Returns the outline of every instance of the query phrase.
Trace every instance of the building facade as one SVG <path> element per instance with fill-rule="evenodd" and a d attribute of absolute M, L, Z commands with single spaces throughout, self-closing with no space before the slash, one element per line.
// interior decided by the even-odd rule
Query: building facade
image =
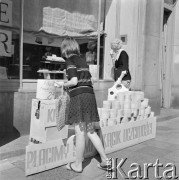
<path fill-rule="evenodd" d="M 73 12 L 73 8 L 83 14 L 93 15 L 96 20 L 100 17 L 100 24 L 104 33 L 98 42 L 100 45 L 100 52 L 99 61 L 97 64 L 99 71 L 99 76 L 95 82 L 94 87 L 97 99 L 98 106 L 101 106 L 103 100 L 107 99 L 107 89 L 113 85 L 112 68 L 112 62 L 109 54 L 110 50 L 110 42 L 117 37 L 122 39 L 124 43 L 124 48 L 129 54 L 129 62 L 132 78 L 132 82 L 131 86 L 132 90 L 143 90 L 146 98 L 149 98 L 149 103 L 156 115 L 160 113 L 160 107 L 178 107 L 179 103 L 178 86 L 179 82 L 177 81 L 178 69 L 178 44 L 179 38 L 178 39 L 179 18 L 178 20 L 179 6 L 177 1 L 167 0 L 169 1 L 159 0 L 104 0 L 98 1 L 94 0 L 86 1 L 86 6 L 83 0 L 79 0 L 75 3 L 80 5 L 83 1 L 83 8 L 68 6 L 64 0 L 57 3 L 56 7 Z M 0 130 L 0 133 L 8 132 L 12 132 L 14 127 L 22 134 L 29 134 L 31 111 L 31 100 L 36 97 L 36 87 L 39 76 L 36 72 L 39 66 L 37 59 L 40 59 L 48 46 L 52 48 L 53 52 L 60 53 L 57 47 L 61 42 L 62 38 L 53 35 L 45 36 L 36 32 L 37 36 L 32 35 L 33 29 L 26 28 L 30 24 L 36 24 L 33 28 L 40 29 L 43 23 L 37 19 L 43 17 L 43 11 L 38 12 L 39 7 L 48 7 L 48 1 L 39 0 L 35 1 L 24 2 L 24 7 L 21 8 L 22 4 L 20 0 L 11 1 L 9 0 L 4 0 L 0 3 L 2 9 L 1 13 L 0 32 L 1 37 L 0 72 L 0 121 L 3 126 Z M 84 53 L 86 52 L 87 42 L 91 39 L 85 38 L 80 38 L 79 42 Z M 21 35 L 21 17 L 19 13 L 22 8 L 24 26 L 22 39 Z M 30 9 L 34 9 L 33 17 L 39 18 L 26 17 L 26 11 Z M 23 42 L 23 49 L 20 48 L 20 42 Z M 20 75 L 22 72 L 23 77 L 20 82 Z M 20 71 L 21 62 L 24 67 Z M 94 7 L 101 5 L 99 9 Z M 18 12 L 12 8 L 19 9 Z M 23 60 L 19 61 L 21 55 Z M 19 18 L 19 23 L 15 18 Z M 92 39 L 97 41 L 97 37 Z M 36 6 L 32 3 L 37 2 Z M 31 70 L 29 67 L 31 61 Z"/>

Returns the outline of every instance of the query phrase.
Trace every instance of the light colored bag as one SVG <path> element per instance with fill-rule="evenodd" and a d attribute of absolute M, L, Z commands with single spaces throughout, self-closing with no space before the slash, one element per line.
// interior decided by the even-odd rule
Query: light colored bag
<path fill-rule="evenodd" d="M 69 93 L 68 95 L 67 91 L 63 90 L 62 90 L 63 92 L 61 93 L 63 94 L 58 97 L 58 98 L 56 110 L 56 122 L 58 131 L 59 131 L 65 126 L 68 119 L 69 106 L 70 100 Z"/>

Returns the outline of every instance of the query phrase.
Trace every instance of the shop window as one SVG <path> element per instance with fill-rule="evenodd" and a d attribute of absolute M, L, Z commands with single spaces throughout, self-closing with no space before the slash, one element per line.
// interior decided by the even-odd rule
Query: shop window
<path fill-rule="evenodd" d="M 1 70 L 3 70 L 0 75 L 0 79 L 19 79 L 19 34 L 15 32 L 12 32 L 12 41 L 10 45 L 11 47 L 11 52 L 9 56 L 5 55 L 0 55 L 0 64 Z M 1 38 L 3 38 L 2 36 Z"/>
<path fill-rule="evenodd" d="M 80 50 L 82 58 L 84 58 L 89 66 L 91 72 L 93 77 L 93 79 L 97 79 L 97 40 L 89 40 L 88 43 L 80 44 Z M 103 69 L 104 50 L 103 52 L 104 46 L 104 39 L 102 35 L 100 42 L 100 50 L 99 67 L 99 79 L 103 79 Z"/>
<path fill-rule="evenodd" d="M 65 68 L 64 62 L 50 61 L 47 60 L 47 56 L 55 56 L 59 57 L 61 56 L 60 49 L 59 47 L 55 47 L 49 46 L 40 45 L 30 44 L 24 43 L 23 54 L 23 79 L 43 79 L 44 77 L 43 72 L 42 74 L 40 70 L 45 70 L 49 72 L 51 80 L 52 79 L 61 79 L 63 78 L 63 74 L 57 73 L 56 74 L 55 71 L 63 71 Z M 50 73 L 51 71 L 55 72 L 54 73 Z"/>

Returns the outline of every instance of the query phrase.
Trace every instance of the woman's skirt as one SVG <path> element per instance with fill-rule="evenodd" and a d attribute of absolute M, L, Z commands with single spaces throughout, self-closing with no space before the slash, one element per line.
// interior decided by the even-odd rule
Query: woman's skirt
<path fill-rule="evenodd" d="M 95 94 L 89 93 L 84 93 L 80 94 L 70 98 L 69 112 L 68 117 L 66 124 L 71 124 L 71 125 L 76 123 L 79 124 L 81 130 L 84 130 L 88 132 L 94 132 L 95 128 L 95 122 L 99 122 L 99 118 L 97 106 L 95 96 Z"/>

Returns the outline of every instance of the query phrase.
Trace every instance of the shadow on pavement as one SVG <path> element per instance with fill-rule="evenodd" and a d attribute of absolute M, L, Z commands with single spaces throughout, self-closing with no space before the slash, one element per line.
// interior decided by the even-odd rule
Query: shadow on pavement
<path fill-rule="evenodd" d="M 20 137 L 20 134 L 18 130 L 14 127 L 13 128 L 12 132 L 10 132 L 0 133 L 0 147 L 16 139 Z"/>

